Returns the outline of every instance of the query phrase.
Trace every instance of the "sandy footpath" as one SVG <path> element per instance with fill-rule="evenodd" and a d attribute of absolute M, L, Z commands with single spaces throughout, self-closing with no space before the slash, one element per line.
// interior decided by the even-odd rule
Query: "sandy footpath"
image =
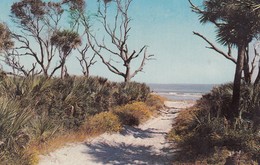
<path fill-rule="evenodd" d="M 103 134 L 93 139 L 89 139 L 84 143 L 78 143 L 70 144 L 47 155 L 41 156 L 39 165 L 85 165 L 122 164 L 139 164 L 156 165 L 171 164 L 173 158 L 172 154 L 174 150 L 170 148 L 170 144 L 165 139 L 165 135 L 170 131 L 173 119 L 175 118 L 179 110 L 193 105 L 193 102 L 185 102 L 177 101 L 179 102 L 166 101 L 165 105 L 170 108 L 166 110 L 161 110 L 161 115 L 155 118 L 153 118 L 138 127 L 125 127 L 121 133 L 109 134 Z"/>

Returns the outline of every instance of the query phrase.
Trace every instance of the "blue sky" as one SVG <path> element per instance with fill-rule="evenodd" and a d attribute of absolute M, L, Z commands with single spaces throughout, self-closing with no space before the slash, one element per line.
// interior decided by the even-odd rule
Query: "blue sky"
<path fill-rule="evenodd" d="M 197 31 L 208 37 L 212 41 L 216 40 L 213 26 L 209 24 L 203 25 L 199 23 L 197 15 L 191 11 L 188 0 L 134 0 L 130 9 L 129 14 L 132 19 L 131 26 L 132 28 L 130 33 L 129 46 L 134 49 L 140 48 L 144 45 L 149 45 L 148 52 L 155 55 L 156 60 L 148 61 L 144 69 L 144 73 L 140 73 L 133 79 L 134 81 L 150 83 L 193 83 L 198 84 L 219 83 L 232 82 L 235 69 L 235 65 L 213 51 L 205 48 L 207 45 L 203 40 L 192 34 L 192 31 Z M 122 81 L 121 77 L 110 73 L 102 63 L 99 63 L 91 68 L 91 74 L 107 77 L 111 80 Z M 9 20 L 10 6 L 15 0 L 1 0 L 1 5 L 2 13 L 0 16 L 0 20 L 6 22 Z M 75 58 L 70 57 L 69 67 L 72 73 L 76 74 L 80 74 L 80 67 Z M 96 5 L 96 0 L 88 0 L 87 3 L 90 9 L 94 9 Z M 193 0 L 195 4 L 201 5 L 202 0 Z"/>

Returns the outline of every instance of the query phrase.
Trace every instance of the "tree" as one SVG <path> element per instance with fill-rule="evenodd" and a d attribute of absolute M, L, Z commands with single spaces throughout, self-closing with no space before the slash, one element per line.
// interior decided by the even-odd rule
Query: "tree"
<path fill-rule="evenodd" d="M 234 78 L 233 89 L 233 95 L 231 107 L 228 113 L 228 118 L 232 120 L 236 117 L 239 117 L 240 95 L 240 89 L 241 83 L 242 73 L 243 69 L 246 76 L 248 69 L 245 64 L 248 59 L 244 57 L 248 56 L 247 49 L 248 45 L 256 35 L 258 35 L 260 31 L 259 13 L 252 10 L 251 6 L 246 3 L 242 3 L 238 0 L 205 0 L 203 4 L 203 10 L 197 7 L 189 0 L 193 10 L 200 15 L 200 19 L 201 23 L 205 23 L 210 22 L 214 24 L 217 30 L 217 40 L 222 44 L 229 47 L 237 47 L 238 51 L 236 63 L 236 69 Z M 245 0 L 248 2 L 253 2 L 258 0 Z"/>
<path fill-rule="evenodd" d="M 78 33 L 68 30 L 62 30 L 64 31 L 59 31 L 55 32 L 53 36 L 51 38 L 51 44 L 56 46 L 57 47 L 59 51 L 60 63 L 55 69 L 61 68 L 61 78 L 63 79 L 65 75 L 65 64 L 66 60 L 73 49 L 76 49 L 80 44 L 81 46 L 81 38 L 80 38 Z M 54 71 L 55 73 L 55 70 Z"/>
<path fill-rule="evenodd" d="M 77 57 L 77 58 L 80 63 L 81 69 L 82 67 L 82 72 L 85 77 L 89 77 L 90 75 L 90 67 L 96 63 L 98 61 L 95 61 L 96 53 L 92 54 L 92 56 L 88 56 L 88 51 L 90 47 L 87 43 L 86 43 L 84 47 L 81 49 L 78 48 L 78 51 L 80 55 L 80 57 Z"/>
<path fill-rule="evenodd" d="M 19 33 L 17 32 L 12 33 L 12 35 L 16 41 L 17 45 L 13 51 L 8 54 L 7 59 L 8 63 L 17 70 L 22 71 L 25 75 L 32 74 L 38 74 L 42 73 L 46 77 L 52 77 L 58 69 L 65 65 L 60 63 L 64 62 L 62 59 L 57 63 L 55 56 L 61 57 L 57 49 L 56 45 L 51 43 L 51 38 L 56 32 L 60 30 L 61 26 L 66 27 L 65 23 L 61 21 L 63 17 L 67 17 L 66 12 L 68 7 L 71 8 L 80 8 L 79 0 L 63 0 L 52 2 L 48 2 L 41 0 L 21 0 L 21 1 L 14 3 L 11 8 L 11 17 L 14 23 L 19 30 Z M 31 57 L 33 60 L 32 68 L 28 70 L 24 69 L 27 68 L 18 60 L 26 57 Z M 36 69 L 40 69 L 36 72 L 28 72 Z"/>
<path fill-rule="evenodd" d="M 79 62 L 82 69 L 82 72 L 85 77 L 89 77 L 90 75 L 90 67 L 94 65 L 97 61 L 95 60 L 96 54 L 97 53 L 90 52 L 90 46 L 87 39 L 87 32 L 89 29 L 89 18 L 86 14 L 85 8 L 86 9 L 84 0 L 66 0 L 66 4 L 67 3 L 71 6 L 69 10 L 69 12 L 71 20 L 71 25 L 72 29 L 76 30 L 77 32 L 81 34 L 82 41 L 82 46 L 78 48 L 77 48 L 79 55 L 77 58 Z"/>
<path fill-rule="evenodd" d="M 86 27 L 86 32 L 88 41 L 90 46 L 95 53 L 102 61 L 105 65 L 111 72 L 115 74 L 123 77 L 125 82 L 129 82 L 137 73 L 143 71 L 144 66 L 146 61 L 152 58 L 153 55 L 147 55 L 147 47 L 146 45 L 137 51 L 135 50 L 130 51 L 129 46 L 128 40 L 129 36 L 129 33 L 131 29 L 130 24 L 131 20 L 128 14 L 129 8 L 131 4 L 132 0 L 117 0 L 113 1 L 105 0 L 98 2 L 99 4 L 97 16 L 105 33 L 101 40 L 91 31 L 89 26 Z M 116 10 L 113 21 L 111 23 L 111 18 L 109 18 L 109 8 L 110 4 L 116 6 Z M 131 72 L 132 62 L 138 58 L 142 58 L 138 68 Z"/>

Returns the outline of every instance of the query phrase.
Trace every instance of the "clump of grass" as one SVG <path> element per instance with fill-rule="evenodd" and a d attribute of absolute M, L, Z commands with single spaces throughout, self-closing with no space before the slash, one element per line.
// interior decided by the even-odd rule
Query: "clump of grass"
<path fill-rule="evenodd" d="M 116 132 L 120 131 L 122 127 L 120 122 L 118 116 L 114 114 L 111 112 L 102 112 L 100 113 L 95 115 L 91 117 L 87 120 L 86 125 L 86 129 L 88 132 L 96 134 L 106 132 L 113 133 L 111 132 Z"/>
<path fill-rule="evenodd" d="M 120 121 L 125 125 L 136 126 L 140 124 L 142 122 L 148 119 L 151 115 L 152 114 L 147 105 L 143 102 L 136 102 L 122 106 L 117 107 L 113 110 L 113 114 L 114 113 L 119 116 Z"/>

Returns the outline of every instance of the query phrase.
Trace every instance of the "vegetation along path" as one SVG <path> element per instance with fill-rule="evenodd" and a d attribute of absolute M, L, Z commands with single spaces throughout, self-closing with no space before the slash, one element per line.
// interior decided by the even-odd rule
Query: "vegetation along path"
<path fill-rule="evenodd" d="M 169 109 L 163 110 L 160 116 L 151 119 L 138 127 L 125 127 L 121 133 L 111 134 L 102 134 L 102 135 L 92 139 L 88 139 L 85 143 L 79 143 L 71 144 L 47 155 L 46 156 L 42 156 L 39 165 L 79 165 L 112 164 L 171 164 L 173 158 L 172 153 L 173 153 L 169 143 L 165 139 L 166 134 L 170 131 L 172 124 L 173 119 L 176 117 L 178 111 L 181 109 L 192 105 L 184 102 L 166 102 L 166 106 L 170 107 Z"/>

